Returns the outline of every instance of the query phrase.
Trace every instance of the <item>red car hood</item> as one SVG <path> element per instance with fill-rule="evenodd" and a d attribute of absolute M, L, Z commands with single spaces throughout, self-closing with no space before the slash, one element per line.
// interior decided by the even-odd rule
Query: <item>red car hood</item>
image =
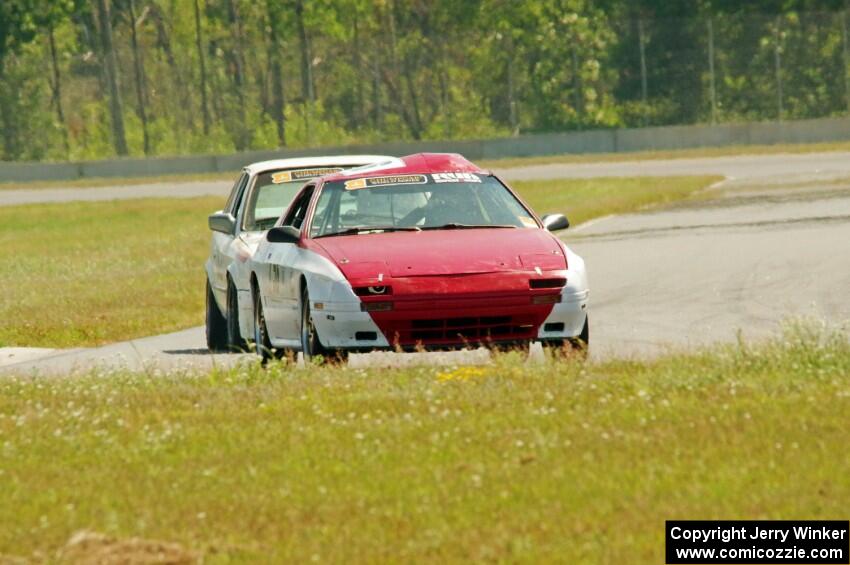
<path fill-rule="evenodd" d="M 556 270 L 565 269 L 566 265 L 561 246 L 549 232 L 541 229 L 454 229 L 413 232 L 393 232 L 322 238 L 313 241 L 324 249 L 348 278 L 373 278 L 379 275 L 401 277 L 485 273 L 512 271 Z"/>

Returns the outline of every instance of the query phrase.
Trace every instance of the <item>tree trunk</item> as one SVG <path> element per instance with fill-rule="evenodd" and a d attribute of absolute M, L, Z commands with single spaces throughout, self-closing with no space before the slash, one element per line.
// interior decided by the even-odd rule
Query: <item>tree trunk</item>
<path fill-rule="evenodd" d="M 395 11 L 395 2 L 387 15 L 389 33 L 390 73 L 385 70 L 384 76 L 390 95 L 396 106 L 399 113 L 407 126 L 410 133 L 413 139 L 417 140 L 421 139 L 421 131 L 417 117 L 409 111 L 408 106 L 404 99 L 403 92 L 403 87 L 396 84 L 395 79 L 400 81 L 407 78 L 408 90 L 413 95 L 413 88 L 407 72 L 402 73 L 397 57 L 396 46 Z"/>
<path fill-rule="evenodd" d="M 708 49 L 709 67 L 710 89 L 711 113 L 711 121 L 712 125 L 716 125 L 717 121 L 717 97 L 715 73 L 714 32 L 713 19 L 709 16 L 708 23 Z"/>
<path fill-rule="evenodd" d="M 237 150 L 245 150 L 250 144 L 251 132 L 246 125 L 245 81 L 245 62 L 242 49 L 244 36 L 242 28 L 242 24 L 237 5 L 237 0 L 227 0 L 229 22 L 233 29 L 233 47 L 232 52 L 234 65 L 232 75 L 235 93 L 238 101 L 239 117 L 239 123 L 236 141 Z"/>
<path fill-rule="evenodd" d="M 5 61 L 0 53 L 0 127 L 2 128 L 3 146 L 2 160 L 13 160 L 19 153 L 15 150 L 18 146 L 16 138 L 16 128 L 13 122 L 12 113 L 9 103 L 9 99 L 10 93 L 6 90 L 7 83 L 5 79 Z"/>
<path fill-rule="evenodd" d="M 777 16 L 774 35 L 775 40 L 774 51 L 775 76 L 776 80 L 777 110 L 777 120 L 782 123 L 784 114 L 783 101 L 782 63 L 781 58 L 781 16 Z"/>
<path fill-rule="evenodd" d="M 440 67 L 438 73 L 438 78 L 440 93 L 440 108 L 444 121 L 445 126 L 444 131 L 444 135 L 448 138 L 452 138 L 454 133 L 453 128 L 454 121 L 452 113 L 452 107 L 451 94 L 449 88 L 449 79 L 444 60 L 441 59 Z"/>
<path fill-rule="evenodd" d="M 110 104 L 111 122 L 114 147 L 116 152 L 120 157 L 128 154 L 123 117 L 123 107 L 118 84 L 117 69 L 117 60 L 113 46 L 111 24 L 107 0 L 97 0 L 97 5 L 103 61 L 106 72 L 106 78 L 110 94 Z"/>
<path fill-rule="evenodd" d="M 508 102 L 509 120 L 512 136 L 518 136 L 520 128 L 516 97 L 515 72 L 515 53 L 513 41 L 510 35 L 508 35 L 507 43 L 508 47 L 507 52 L 507 71 L 508 93 Z"/>
<path fill-rule="evenodd" d="M 136 28 L 137 24 L 135 6 L 135 0 L 129 0 L 129 7 L 131 39 L 131 45 L 133 54 L 135 74 L 135 87 L 138 107 L 137 112 L 142 125 L 143 137 L 143 149 L 145 155 L 149 155 L 151 151 L 146 109 L 145 90 L 145 77 L 142 56 L 139 49 Z"/>
<path fill-rule="evenodd" d="M 303 15 L 304 9 L 303 0 L 296 0 L 295 7 L 297 30 L 299 36 L 301 56 L 301 65 L 302 97 L 307 102 L 313 102 L 315 99 L 315 89 L 312 71 L 312 57 L 310 39 L 305 26 Z"/>
<path fill-rule="evenodd" d="M 56 50 L 53 25 L 51 23 L 48 28 L 48 41 L 51 60 L 52 79 L 50 82 L 52 96 L 52 100 L 58 121 L 62 129 L 63 139 L 63 146 L 65 150 L 66 157 L 70 150 L 68 132 L 61 100 L 61 81 Z"/>
<path fill-rule="evenodd" d="M 355 99 L 354 106 L 352 114 L 356 130 L 364 126 L 364 103 L 363 80 L 364 76 L 363 69 L 361 51 L 359 25 L 359 15 L 355 11 L 352 24 L 353 30 L 352 63 L 355 70 Z"/>
<path fill-rule="evenodd" d="M 643 116 L 642 125 L 647 126 L 647 114 L 648 110 L 647 106 L 648 98 L 648 88 L 647 69 L 645 51 L 645 40 L 643 18 L 641 15 L 638 20 L 638 35 L 641 77 L 641 99 L 643 106 Z"/>
<path fill-rule="evenodd" d="M 416 88 L 413 82 L 412 74 L 410 70 L 410 65 L 404 65 L 404 71 L 405 83 L 407 85 L 410 97 L 412 109 L 412 120 L 415 126 L 410 130 L 415 140 L 421 139 L 424 128 L 423 127 Z"/>
<path fill-rule="evenodd" d="M 194 0 L 195 32 L 196 46 L 199 62 L 200 83 L 203 129 L 205 135 L 209 134 L 210 126 L 210 115 L 207 97 L 207 79 L 204 54 L 200 12 L 199 0 Z"/>
<path fill-rule="evenodd" d="M 376 46 L 375 55 L 372 67 L 372 83 L 371 87 L 372 113 L 372 127 L 376 130 L 380 130 L 383 123 L 381 95 L 381 76 L 380 53 Z"/>
<path fill-rule="evenodd" d="M 171 44 L 165 15 L 156 3 L 147 3 L 140 20 L 144 20 L 145 14 L 149 13 L 157 34 L 157 47 L 165 56 L 171 75 L 174 79 L 177 99 L 187 101 L 176 110 L 180 117 L 184 128 L 178 127 L 174 128 L 175 137 L 179 148 L 183 148 L 183 129 L 190 131 L 195 129 L 194 117 L 196 113 L 189 102 L 192 98 L 187 83 L 186 73 L 177 64 Z M 167 92 L 167 96 L 174 97 L 175 93 Z M 150 97 L 148 93 L 146 98 L 150 103 Z M 191 81 L 191 75 L 189 75 L 189 81 Z"/>
<path fill-rule="evenodd" d="M 93 53 L 98 54 L 101 72 L 97 73 L 98 88 L 95 94 L 98 100 L 105 100 L 106 93 L 109 89 L 106 77 L 105 66 L 103 63 L 103 50 L 99 38 L 97 21 L 92 11 L 85 10 L 79 14 L 79 23 L 82 34 L 84 46 L 88 48 Z"/>
<path fill-rule="evenodd" d="M 286 147 L 285 101 L 282 67 L 282 43 L 279 30 L 280 20 L 278 13 L 273 7 L 273 0 L 267 0 L 267 11 L 270 27 L 270 46 L 269 53 L 271 89 L 271 113 L 276 125 L 279 147 Z"/>
<path fill-rule="evenodd" d="M 578 39 L 574 37 L 571 49 L 573 89 L 574 97 L 574 109 L 576 113 L 578 130 L 582 130 L 584 111 L 584 97 L 581 73 L 581 66 L 578 48 Z"/>
<path fill-rule="evenodd" d="M 842 37 L 842 67 L 843 71 L 842 76 L 844 80 L 844 86 L 845 102 L 847 111 L 850 111 L 850 73 L 848 73 L 848 65 L 850 65 L 850 50 L 848 44 L 848 30 L 847 26 L 848 2 L 845 2 L 845 8 L 841 13 L 840 17 L 841 21 Z"/>

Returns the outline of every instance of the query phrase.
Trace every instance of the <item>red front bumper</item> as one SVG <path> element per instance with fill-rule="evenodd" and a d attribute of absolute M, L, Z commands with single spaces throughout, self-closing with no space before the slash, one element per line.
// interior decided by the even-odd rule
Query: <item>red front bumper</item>
<path fill-rule="evenodd" d="M 451 346 L 528 341 L 537 337 L 540 326 L 552 311 L 553 304 L 534 304 L 541 296 L 560 297 L 560 288 L 530 289 L 529 279 L 554 276 L 551 272 L 539 276 L 534 273 L 511 272 L 469 275 L 398 278 L 387 281 L 392 288 L 392 293 L 385 296 L 361 296 L 365 305 L 371 302 L 392 302 L 391 310 L 370 312 L 372 318 L 390 344 L 403 347 L 424 346 Z"/>

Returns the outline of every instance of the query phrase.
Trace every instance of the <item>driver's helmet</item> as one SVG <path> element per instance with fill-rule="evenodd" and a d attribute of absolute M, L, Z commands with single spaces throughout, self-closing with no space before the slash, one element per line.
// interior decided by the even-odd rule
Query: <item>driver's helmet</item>
<path fill-rule="evenodd" d="M 474 198 L 469 192 L 469 187 L 462 185 L 444 185 L 435 188 L 428 203 L 428 209 L 426 215 L 426 224 L 434 226 L 450 223 L 477 223 L 480 219 L 480 213 L 477 209 Z"/>

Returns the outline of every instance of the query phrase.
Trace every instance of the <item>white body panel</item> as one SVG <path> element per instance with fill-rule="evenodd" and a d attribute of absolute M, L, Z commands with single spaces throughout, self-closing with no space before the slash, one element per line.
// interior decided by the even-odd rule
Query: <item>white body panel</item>
<path fill-rule="evenodd" d="M 253 339 L 253 306 L 250 285 L 250 269 L 247 263 L 256 251 L 258 243 L 263 239 L 265 231 L 245 231 L 241 229 L 245 212 L 245 206 L 257 175 L 270 171 L 297 168 L 311 168 L 329 166 L 352 167 L 386 162 L 394 158 L 377 155 L 345 155 L 341 156 L 310 157 L 272 160 L 250 164 L 243 169 L 244 181 L 232 212 L 236 222 L 236 231 L 232 234 L 212 232 L 210 251 L 210 255 L 205 264 L 205 269 L 219 310 L 227 316 L 227 296 L 228 276 L 237 290 L 237 296 L 240 332 L 243 338 L 249 341 Z"/>
<path fill-rule="evenodd" d="M 563 244 L 564 253 L 567 260 L 567 283 L 561 293 L 561 302 L 554 305 L 553 309 L 540 328 L 537 336 L 541 339 L 561 339 L 579 336 L 584 326 L 587 315 L 589 292 L 586 267 L 583 259 Z M 564 327 L 562 331 L 545 331 L 547 324 L 556 324 L 563 323 Z"/>
<path fill-rule="evenodd" d="M 257 278 L 270 341 L 273 347 L 300 350 L 301 298 L 302 279 L 307 286 L 312 316 L 322 345 L 329 348 L 383 347 L 389 346 L 385 338 L 368 313 L 361 311 L 361 302 L 340 270 L 324 256 L 291 243 L 270 243 L 263 240 L 248 263 L 250 269 Z M 358 341 L 355 337 L 356 332 L 375 332 L 377 340 Z M 317 303 L 322 305 L 320 310 L 316 308 Z"/>

